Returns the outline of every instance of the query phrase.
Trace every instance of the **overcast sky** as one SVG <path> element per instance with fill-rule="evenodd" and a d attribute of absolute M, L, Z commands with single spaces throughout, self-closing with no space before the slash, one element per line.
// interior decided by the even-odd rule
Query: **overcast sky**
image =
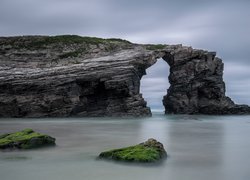
<path fill-rule="evenodd" d="M 213 51 L 217 51 L 217 56 L 223 59 L 225 66 L 224 77 L 227 88 L 227 95 L 231 97 L 236 103 L 245 103 L 250 104 L 250 38 L 249 34 L 250 30 L 250 0 L 244 0 L 168 0 L 0 0 L 0 36 L 27 35 L 44 35 L 75 34 L 85 36 L 112 37 L 124 38 L 137 43 L 147 43 L 182 44 Z M 168 73 L 165 62 L 159 62 L 148 70 L 148 76 L 144 78 L 142 89 L 145 96 L 152 108 L 159 108 L 163 94 L 165 94 L 168 87 L 167 79 Z"/>

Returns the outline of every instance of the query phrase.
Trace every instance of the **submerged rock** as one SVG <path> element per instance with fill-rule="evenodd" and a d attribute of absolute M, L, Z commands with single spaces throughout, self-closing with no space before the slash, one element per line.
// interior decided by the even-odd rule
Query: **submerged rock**
<path fill-rule="evenodd" d="M 138 144 L 138 145 L 127 147 L 118 149 L 114 149 L 109 151 L 107 151 L 100 153 L 99 157 L 105 159 L 112 159 L 117 161 L 134 162 L 155 162 L 160 160 L 167 156 L 167 153 L 164 148 L 163 144 L 154 139 L 148 139 L 146 142 Z"/>
<path fill-rule="evenodd" d="M 55 145 L 55 138 L 51 137 L 47 135 L 42 134 L 35 132 L 31 129 L 25 129 L 23 130 L 18 132 L 7 134 L 0 135 L 0 149 L 30 149 L 45 146 L 51 145 Z"/>

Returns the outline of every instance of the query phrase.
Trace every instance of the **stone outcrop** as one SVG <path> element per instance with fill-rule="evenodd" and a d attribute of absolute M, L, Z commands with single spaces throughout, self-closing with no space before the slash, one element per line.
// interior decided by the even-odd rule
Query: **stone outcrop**
<path fill-rule="evenodd" d="M 0 149 L 30 149 L 48 146 L 54 146 L 55 144 L 55 138 L 52 137 L 47 135 L 42 134 L 35 132 L 31 129 L 24 129 L 24 130 L 17 132 L 13 133 L 9 133 L 0 135 Z"/>
<path fill-rule="evenodd" d="M 73 36 L 56 36 L 52 37 L 42 36 L 26 36 L 22 37 L 0 37 L 0 117 L 56 117 L 79 116 L 144 116 L 151 115 L 150 108 L 148 108 L 140 92 L 140 80 L 145 73 L 147 68 L 153 65 L 159 58 L 163 58 L 170 66 L 170 71 L 169 80 L 171 85 L 163 101 L 167 113 L 204 114 L 242 114 L 250 112 L 250 108 L 247 106 L 235 105 L 231 99 L 225 96 L 225 85 L 222 78 L 223 72 L 223 64 L 221 60 L 215 56 L 215 53 L 201 50 L 194 49 L 180 45 L 143 45 L 133 44 L 127 41 L 118 39 L 107 39 Z"/>
<path fill-rule="evenodd" d="M 169 64 L 170 68 L 170 73 L 169 77 L 170 87 L 167 94 L 163 99 L 163 103 L 165 107 L 165 113 L 184 114 L 244 114 L 250 112 L 249 106 L 243 105 L 235 105 L 233 101 L 229 97 L 225 96 L 225 84 L 223 80 L 223 69 L 224 65 L 221 59 L 217 57 L 215 52 L 209 52 L 201 50 L 192 49 L 191 47 L 182 47 L 173 51 L 169 51 L 164 55 L 163 59 Z"/>
<path fill-rule="evenodd" d="M 128 162 L 135 162 L 150 163 L 155 162 L 161 160 L 166 157 L 167 157 L 167 153 L 165 149 L 164 148 L 163 144 L 152 138 L 151 138 L 144 142 L 137 145 L 127 147 L 118 149 L 115 149 L 107 151 L 100 153 L 99 158 L 104 159 L 119 161 Z"/>

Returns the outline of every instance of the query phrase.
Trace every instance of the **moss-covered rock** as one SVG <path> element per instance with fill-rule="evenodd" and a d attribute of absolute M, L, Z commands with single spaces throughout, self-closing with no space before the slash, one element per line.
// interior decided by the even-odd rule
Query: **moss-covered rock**
<path fill-rule="evenodd" d="M 154 162 L 158 161 L 167 156 L 167 154 L 162 143 L 159 142 L 154 139 L 148 139 L 146 142 L 136 145 L 128 147 L 107 151 L 100 153 L 99 157 L 102 158 L 107 159 L 111 159 L 119 161 L 132 162 Z"/>
<path fill-rule="evenodd" d="M 47 135 L 42 134 L 35 132 L 31 129 L 25 129 L 23 130 L 18 132 L 7 134 L 0 135 L 0 149 L 29 149 L 34 148 L 51 145 L 55 145 L 55 138 L 51 137 Z"/>

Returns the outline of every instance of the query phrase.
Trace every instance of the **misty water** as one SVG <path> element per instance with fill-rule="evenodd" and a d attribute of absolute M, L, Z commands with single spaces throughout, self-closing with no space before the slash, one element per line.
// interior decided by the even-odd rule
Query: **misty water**
<path fill-rule="evenodd" d="M 162 113 L 154 113 L 152 117 L 135 119 L 131 118 L 92 118 L 28 119 L 0 119 L 0 134 L 8 132 L 12 132 L 27 128 L 32 128 L 36 131 L 48 134 L 56 138 L 57 146 L 48 148 L 20 151 L 0 151 L 0 180 L 12 180 L 16 179 L 21 180 L 78 180 L 82 179 L 91 180 L 123 180 L 134 179 L 147 180 L 158 179 L 181 180 L 185 179 L 196 180 L 236 180 L 246 180 L 250 178 L 250 173 L 249 169 L 250 165 L 249 155 L 250 149 L 250 116 L 202 116 L 180 115 L 165 115 Z M 149 138 L 155 138 L 163 143 L 169 155 L 167 159 L 161 164 L 149 165 L 116 163 L 109 161 L 99 160 L 96 158 L 100 152 L 105 150 L 127 146 L 139 143 Z"/>

